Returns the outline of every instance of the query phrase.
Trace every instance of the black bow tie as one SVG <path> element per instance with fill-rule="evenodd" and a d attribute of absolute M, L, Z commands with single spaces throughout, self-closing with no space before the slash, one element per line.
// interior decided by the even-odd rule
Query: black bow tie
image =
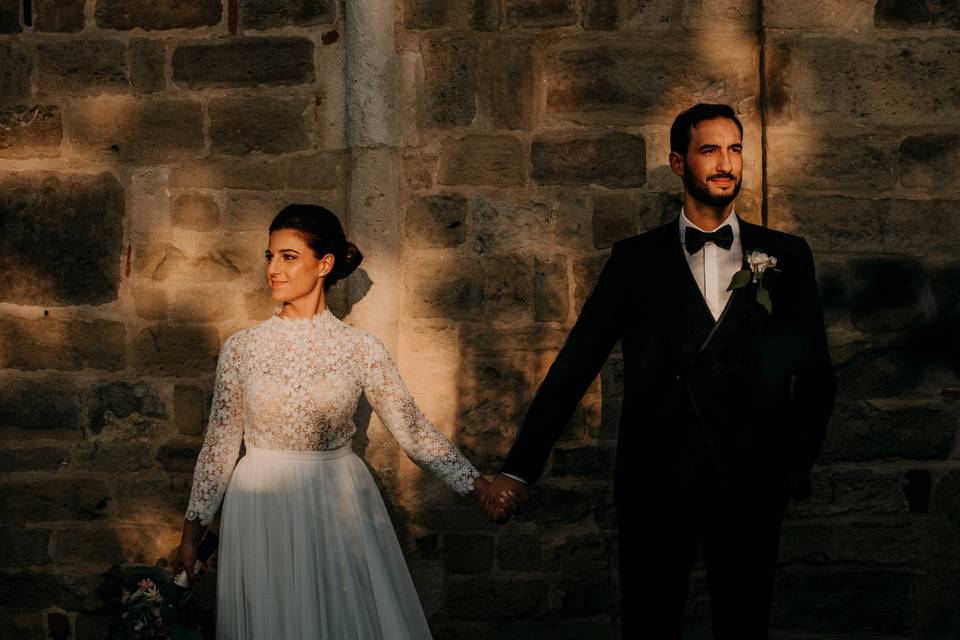
<path fill-rule="evenodd" d="M 686 227 L 685 232 L 685 247 L 687 252 L 691 255 L 696 253 L 709 241 L 726 250 L 731 248 L 733 241 L 733 231 L 731 226 L 727 224 L 713 232 L 704 232 L 692 227 Z"/>

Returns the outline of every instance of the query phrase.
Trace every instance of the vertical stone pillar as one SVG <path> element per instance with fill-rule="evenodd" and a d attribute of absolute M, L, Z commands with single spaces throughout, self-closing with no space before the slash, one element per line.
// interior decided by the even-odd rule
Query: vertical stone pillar
<path fill-rule="evenodd" d="M 399 257 L 400 253 L 396 125 L 392 105 L 396 92 L 395 73 L 395 6 L 393 0 L 356 0 L 345 3 L 346 61 L 346 136 L 349 158 L 347 193 L 347 212 L 350 236 L 365 255 L 363 267 L 368 278 L 357 277 L 349 279 L 352 323 L 371 331 L 393 348 L 396 344 L 399 315 Z"/>

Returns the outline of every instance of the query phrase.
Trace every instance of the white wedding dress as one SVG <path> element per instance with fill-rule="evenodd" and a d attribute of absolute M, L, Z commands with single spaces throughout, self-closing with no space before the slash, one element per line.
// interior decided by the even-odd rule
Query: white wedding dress
<path fill-rule="evenodd" d="M 383 344 L 368 333 L 347 326 L 326 310 L 310 319 L 291 320 L 276 316 L 226 339 L 219 357 L 210 419 L 196 467 L 186 518 L 209 525 L 222 502 L 216 610 L 217 640 L 375 640 L 423 640 L 431 635 L 382 498 L 364 463 L 352 451 L 353 417 L 361 391 L 405 452 L 460 494 L 469 494 L 479 473 L 423 415 L 412 398 Z M 242 439 L 247 453 L 237 462 Z"/>

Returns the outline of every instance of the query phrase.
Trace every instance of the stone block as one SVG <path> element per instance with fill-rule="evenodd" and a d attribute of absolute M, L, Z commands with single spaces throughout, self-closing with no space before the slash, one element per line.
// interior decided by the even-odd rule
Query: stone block
<path fill-rule="evenodd" d="M 125 521 L 142 525 L 155 524 L 164 527 L 182 521 L 186 512 L 192 485 L 192 478 L 183 474 L 170 474 L 166 477 L 147 479 L 141 479 L 134 483 L 128 482 L 121 478 L 114 486 L 114 493 L 116 497 L 116 511 L 124 516 Z"/>
<path fill-rule="evenodd" d="M 574 0 L 507 0 L 505 4 L 505 22 L 508 27 L 544 28 L 567 26 L 577 24 L 577 13 Z"/>
<path fill-rule="evenodd" d="M 855 328 L 866 333 L 884 333 L 907 330 L 911 326 L 922 320 L 925 314 L 923 294 L 916 285 L 926 279 L 922 263 L 912 258 L 882 258 L 878 257 L 848 261 L 847 265 L 853 280 L 849 293 L 850 320 Z"/>
<path fill-rule="evenodd" d="M 595 184 L 616 188 L 644 186 L 646 179 L 646 159 L 644 139 L 639 135 L 617 132 L 590 134 L 577 131 L 545 134 L 535 137 L 531 146 L 532 179 L 539 184 L 555 184 L 578 185 Z"/>
<path fill-rule="evenodd" d="M 289 26 L 309 26 L 332 23 L 336 17 L 336 3 L 332 0 L 241 0 L 240 7 L 240 21 L 243 29 L 261 30 Z"/>
<path fill-rule="evenodd" d="M 20 41 L 8 41 L 0 42 L 0 58 L 5 62 L 0 67 L 0 105 L 7 104 L 12 104 L 16 105 L 28 100 L 31 95 L 31 79 L 33 71 L 32 57 L 26 44 Z M 2 15 L 0 15 L 0 24 L 2 24 Z"/>
<path fill-rule="evenodd" d="M 197 460 L 201 445 L 198 443 L 182 442 L 171 442 L 160 447 L 157 452 L 157 459 L 161 464 L 165 470 L 174 473 L 193 473 Z"/>
<path fill-rule="evenodd" d="M 65 529 L 56 532 L 54 551 L 54 559 L 61 564 L 70 564 L 92 562 L 111 564 L 139 564 L 154 565 L 159 558 L 167 559 L 179 544 L 179 535 L 171 526 L 164 529 L 154 528 L 120 526 Z"/>
<path fill-rule="evenodd" d="M 905 187 L 928 189 L 937 192 L 947 189 L 956 189 L 960 178 L 960 152 L 957 147 L 960 143 L 960 136 L 952 135 L 923 135 L 907 137 L 900 145 L 899 152 L 900 184 Z"/>
<path fill-rule="evenodd" d="M 927 538 L 930 534 L 916 517 L 877 520 L 872 518 L 836 524 L 836 549 L 831 555 L 831 561 L 841 563 L 864 563 L 913 565 L 918 566 L 924 562 L 928 552 Z"/>
<path fill-rule="evenodd" d="M 131 39 L 128 46 L 130 84 L 138 92 L 149 93 L 161 91 L 165 88 L 166 81 L 165 76 L 166 53 L 164 42 L 148 39 Z"/>
<path fill-rule="evenodd" d="M 585 447 L 563 448 L 556 448 L 553 453 L 553 462 L 551 468 L 551 476 L 556 477 L 572 476 L 599 479 L 613 479 L 615 464 L 615 447 L 600 445 Z"/>
<path fill-rule="evenodd" d="M 901 28 L 905 29 L 926 28 L 943 28 L 960 29 L 960 7 L 954 2 L 939 2 L 904 0 L 878 0 L 875 5 L 874 16 L 876 26 L 882 28 Z"/>
<path fill-rule="evenodd" d="M 497 30 L 499 18 L 495 0 L 405 0 L 403 4 L 404 28 L 414 30 L 424 30 L 445 28 L 460 29 L 473 29 L 479 31 Z"/>
<path fill-rule="evenodd" d="M 461 341 L 464 348 L 479 351 L 497 351 L 501 350 L 516 351 L 555 351 L 559 349 L 566 336 L 566 330 L 558 327 L 542 324 L 537 324 L 527 327 L 500 327 L 494 328 L 486 324 L 479 324 L 475 325 L 463 324 L 460 330 Z"/>
<path fill-rule="evenodd" d="M 849 192 L 852 188 L 870 193 L 896 189 L 895 162 L 895 141 L 889 138 L 865 135 L 851 136 L 810 136 L 782 133 L 775 129 L 768 132 L 768 156 L 767 167 L 769 184 L 775 188 L 801 187 L 805 189 L 839 189 Z"/>
<path fill-rule="evenodd" d="M 167 232 L 170 228 L 170 208 L 169 173 L 165 166 L 150 166 L 133 171 L 130 176 L 129 191 L 131 195 L 129 203 L 129 230 L 136 232 Z"/>
<path fill-rule="evenodd" d="M 266 97 L 222 98 L 211 100 L 209 107 L 211 151 L 215 153 L 244 154 L 253 152 L 272 153 L 282 153 L 307 149 L 311 146 L 304 114 L 308 105 L 304 99 L 286 99 Z"/>
<path fill-rule="evenodd" d="M 603 489 L 595 487 L 574 485 L 570 486 L 559 484 L 548 480 L 537 493 L 532 495 L 529 506 L 523 515 L 523 520 L 537 523 L 543 527 L 579 524 L 595 512 L 603 496 Z"/>
<path fill-rule="evenodd" d="M 236 316 L 236 307 L 233 292 L 227 292 L 220 288 L 198 287 L 193 287 L 186 289 L 181 289 L 176 291 L 171 309 L 171 319 L 180 322 L 217 322 L 229 319 Z"/>
<path fill-rule="evenodd" d="M 11 0 L 4 0 L 0 2 L 0 34 L 7 34 L 20 33 L 22 29 L 20 22 L 20 13 L 21 3 Z"/>
<path fill-rule="evenodd" d="M 45 529 L 24 528 L 16 527 L 1 527 L 0 532 L 0 565 L 5 567 L 29 565 L 41 565 L 50 562 L 50 557 L 48 551 L 50 531 Z"/>
<path fill-rule="evenodd" d="M 194 376 L 198 374 L 215 370 L 219 348 L 218 333 L 214 327 L 174 324 L 158 324 L 141 330 L 134 340 L 134 350 L 138 372 L 143 374 L 165 376 Z"/>
<path fill-rule="evenodd" d="M 601 614 L 605 613 L 616 615 L 619 609 L 618 595 L 614 591 L 613 566 L 616 557 L 612 549 L 612 538 L 591 533 L 559 538 L 548 543 L 544 565 L 560 574 L 560 587 L 563 592 L 562 609 L 572 617 Z"/>
<path fill-rule="evenodd" d="M 7 281 L 0 293 L 0 300 L 20 304 L 49 304 L 60 305 L 105 303 L 116 299 L 119 285 L 124 201 L 123 189 L 111 174 L 87 175 L 38 172 L 0 173 L 0 226 L 6 230 L 0 237 L 0 272 L 4 273 Z"/>
<path fill-rule="evenodd" d="M 484 280 L 483 298 L 484 318 L 488 323 L 509 325 L 528 324 L 533 318 L 534 289 L 532 268 L 528 260 L 511 255 L 481 257 Z"/>
<path fill-rule="evenodd" d="M 229 87 L 254 87 L 262 85 L 294 85 L 311 83 L 314 79 L 313 56 L 313 42 L 303 37 L 251 37 L 234 39 L 219 43 L 205 41 L 181 43 L 177 46 L 172 57 L 173 80 L 180 86 L 188 88 Z"/>
<path fill-rule="evenodd" d="M 48 317 L 32 319 L 8 316 L 0 318 L 0 342 L 8 346 L 0 355 L 0 367 L 27 370 L 55 369 L 60 370 L 77 370 L 87 368 L 115 371 L 126 367 L 125 343 L 125 329 L 123 323 L 103 320 L 85 321 L 63 321 Z"/>
<path fill-rule="evenodd" d="M 532 388 L 532 373 L 529 353 L 499 353 L 471 355 L 463 361 L 459 378 L 460 388 L 460 420 L 464 435 L 484 442 L 487 456 L 506 456 L 517 429 L 524 415 Z"/>
<path fill-rule="evenodd" d="M 719 101 L 736 105 L 756 96 L 755 39 L 751 32 L 738 39 L 711 40 L 678 38 L 652 39 L 628 46 L 578 38 L 561 40 L 544 51 L 541 81 L 546 88 L 546 116 L 581 123 L 636 125 L 646 123 L 669 124 L 677 114 L 695 101 Z M 683 65 L 675 64 L 678 59 L 686 60 Z"/>
<path fill-rule="evenodd" d="M 41 481 L 7 482 L 0 485 L 0 510 L 4 515 L 4 525 L 20 525 L 39 522 L 56 521 L 96 520 L 106 516 L 111 499 L 105 483 L 101 480 L 47 478 Z"/>
<path fill-rule="evenodd" d="M 141 422 L 152 418 L 162 419 L 167 417 L 165 405 L 156 390 L 145 384 L 118 381 L 96 385 L 91 391 L 88 400 L 89 431 L 93 434 L 100 434 L 110 423 Z"/>
<path fill-rule="evenodd" d="M 453 247 L 462 244 L 466 238 L 467 199 L 460 194 L 423 196 L 413 195 L 408 207 L 404 230 L 405 235 L 415 247 Z"/>
<path fill-rule="evenodd" d="M 216 201 L 212 196 L 200 193 L 186 193 L 177 196 L 173 203 L 172 212 L 172 222 L 174 227 L 194 231 L 212 231 L 220 226 L 220 210 Z"/>
<path fill-rule="evenodd" d="M 794 504 L 791 509 L 794 514 L 804 517 L 827 516 L 842 514 L 869 513 L 873 515 L 906 513 L 907 507 L 902 491 L 902 478 L 900 470 L 896 468 L 834 468 L 827 466 L 821 467 L 817 466 L 812 476 L 813 495 L 801 502 Z"/>
<path fill-rule="evenodd" d="M 561 247 L 581 249 L 589 244 L 589 202 L 585 193 L 560 193 L 548 198 L 533 197 L 518 205 L 517 201 L 476 198 L 474 206 L 474 222 L 476 230 L 474 249 L 479 254 L 491 253 L 526 252 L 549 255 L 546 251 L 546 246 L 554 249 Z"/>
<path fill-rule="evenodd" d="M 113 40 L 57 40 L 41 42 L 37 46 L 37 83 L 38 91 L 45 94 L 84 94 L 124 90 L 128 87 L 126 49 L 124 42 Z"/>
<path fill-rule="evenodd" d="M 950 402 L 938 399 L 909 401 L 911 400 L 853 400 L 837 402 L 820 459 L 824 461 L 860 461 L 897 459 L 936 460 L 949 458 L 957 433 L 957 422 L 960 412 Z"/>
<path fill-rule="evenodd" d="M 287 202 L 274 194 L 234 193 L 228 196 L 225 209 L 224 222 L 224 227 L 228 229 L 254 231 L 264 231 L 268 229 L 271 222 L 277 213 Z"/>
<path fill-rule="evenodd" d="M 403 273 L 405 296 L 404 301 L 412 317 L 419 318 L 436 317 L 459 320 L 479 319 L 482 312 L 483 293 L 482 270 L 479 261 L 475 259 L 446 256 L 418 258 L 409 264 Z"/>
<path fill-rule="evenodd" d="M 165 289 L 146 287 L 138 287 L 133 290 L 136 312 L 138 317 L 147 320 L 156 320 L 165 319 L 167 315 L 168 300 Z"/>
<path fill-rule="evenodd" d="M 312 191 L 337 189 L 342 186 L 340 181 L 339 172 L 340 156 L 332 152 L 322 152 L 313 154 L 292 157 L 287 160 L 287 188 L 292 189 Z"/>
<path fill-rule="evenodd" d="M 631 28 L 647 30 L 708 29 L 714 32 L 752 32 L 758 25 L 756 3 L 742 0 L 703 0 L 693 3 L 682 0 L 630 0 L 630 16 L 628 24 Z"/>
<path fill-rule="evenodd" d="M 503 621 L 525 618 L 535 615 L 546 603 L 547 585 L 543 578 L 524 576 L 465 576 L 461 578 L 448 578 L 447 595 L 447 611 L 456 618 L 466 620 Z"/>
<path fill-rule="evenodd" d="M 72 467 L 85 471 L 91 471 L 104 473 L 135 473 L 153 468 L 153 450 L 147 442 L 110 442 L 105 437 L 101 440 L 96 440 L 88 447 L 76 455 Z M 108 429 L 112 429 L 119 425 L 120 421 L 111 420 Z"/>
<path fill-rule="evenodd" d="M 170 169 L 170 188 L 183 189 L 228 188 L 239 189 L 275 190 L 284 188 L 286 184 L 286 175 L 285 166 L 280 160 L 251 157 L 249 158 L 218 158 L 178 164 Z"/>
<path fill-rule="evenodd" d="M 601 255 L 588 256 L 575 261 L 574 274 L 574 305 L 575 309 L 578 314 L 584 303 L 596 285 L 598 278 L 603 266 L 608 258 L 608 254 L 599 254 Z"/>
<path fill-rule="evenodd" d="M 10 434 L 14 437 L 23 438 L 25 432 L 44 438 L 55 439 L 78 438 L 82 436 L 80 409 L 80 394 L 72 382 L 53 376 L 47 376 L 38 380 L 8 378 L 0 382 L 0 433 Z"/>
<path fill-rule="evenodd" d="M 424 84 L 423 90 L 425 126 L 430 127 L 444 128 L 468 126 L 476 117 L 477 87 L 477 72 L 479 48 L 476 38 L 458 35 L 426 40 L 420 45 L 423 62 Z"/>
<path fill-rule="evenodd" d="M 497 525 L 490 523 L 482 511 L 474 505 L 461 507 L 447 505 L 440 508 L 426 508 L 420 509 L 411 514 L 413 522 L 428 529 L 445 532 L 481 532 L 485 530 L 494 531 Z"/>
<path fill-rule="evenodd" d="M 773 29 L 823 30 L 837 30 L 848 32 L 873 28 L 873 0 L 766 0 L 763 9 L 765 27 Z"/>
<path fill-rule="evenodd" d="M 36 572 L 32 570 L 21 570 L 14 573 L 0 573 L 0 601 L 13 610 L 34 610 L 55 607 L 73 611 L 88 607 L 99 607 L 99 598 L 92 592 L 101 579 L 91 580 L 85 577 Z M 50 638 L 44 628 L 41 638 Z M 21 636 L 12 636 L 19 640 Z M 41 615 L 36 616 L 42 620 Z"/>
<path fill-rule="evenodd" d="M 130 98 L 101 96 L 72 103 L 71 110 L 65 113 L 67 136 L 76 152 L 103 161 L 154 162 L 167 162 L 195 157 L 203 153 L 204 143 L 203 114 L 200 103 L 184 100 L 158 99 L 144 102 Z"/>
<path fill-rule="evenodd" d="M 813 196 L 773 192 L 770 199 L 770 227 L 804 236 L 816 254 L 824 251 L 903 254 L 934 256 L 954 256 L 956 246 L 960 245 L 960 225 L 955 225 L 954 216 L 955 200 L 913 200 L 852 198 L 840 196 Z M 924 220 L 924 225 L 918 225 L 916 220 Z"/>
<path fill-rule="evenodd" d="M 493 129 L 529 129 L 532 123 L 534 107 L 534 79 L 532 52 L 532 40 L 527 38 L 501 37 L 483 42 L 478 85 L 484 88 L 479 94 L 482 117 Z"/>
<path fill-rule="evenodd" d="M 617 29 L 623 19 L 621 4 L 618 0 L 586 0 L 583 12 L 583 28 L 593 30 L 613 31 Z"/>
<path fill-rule="evenodd" d="M 960 54 L 960 38 L 939 38 L 926 39 L 903 38 L 862 42 L 845 38 L 829 38 L 801 39 L 793 51 L 795 75 L 792 103 L 798 112 L 813 118 L 832 118 L 858 124 L 874 123 L 886 126 L 901 124 L 910 126 L 939 125 L 960 115 L 960 103 L 954 99 L 960 87 L 960 69 L 945 62 Z"/>
<path fill-rule="evenodd" d="M 443 538 L 443 562 L 444 568 L 448 574 L 476 574 L 489 573 L 493 565 L 494 551 L 494 537 L 485 535 L 469 535 L 447 534 Z"/>
<path fill-rule="evenodd" d="M 178 433 L 185 435 L 202 435 L 204 427 L 205 397 L 202 388 L 192 385 L 176 384 L 174 388 L 174 417 Z"/>
<path fill-rule="evenodd" d="M 108 636 L 112 619 L 110 615 L 82 612 L 77 615 L 74 625 L 75 627 L 76 640 L 100 640 Z"/>
<path fill-rule="evenodd" d="M 95 16 L 97 24 L 101 29 L 122 30 L 130 30 L 138 28 L 145 30 L 192 29 L 215 26 L 221 22 L 223 4 L 218 0 L 165 0 L 161 2 L 155 2 L 148 0 L 96 0 Z"/>
<path fill-rule="evenodd" d="M 21 106 L 0 110 L 0 157 L 19 158 L 54 156 L 60 155 L 60 145 L 62 137 L 62 127 L 59 107 L 51 105 Z"/>
<path fill-rule="evenodd" d="M 532 573 L 540 571 L 543 566 L 540 537 L 535 535 L 509 534 L 502 534 L 497 539 L 496 551 L 497 557 L 497 565 L 500 570 L 504 571 Z"/>
<path fill-rule="evenodd" d="M 56 471 L 68 464 L 71 458 L 70 449 L 59 447 L 12 448 L 6 447 L 0 451 L 0 473 L 23 471 Z"/>
<path fill-rule="evenodd" d="M 781 572 L 776 583 L 777 598 L 772 611 L 772 627 L 778 628 L 804 629 L 813 632 L 843 632 L 851 629 L 887 634 L 911 631 L 917 624 L 917 579 L 911 572 L 870 568 L 858 569 L 844 567 L 840 570 L 824 570 L 807 573 Z"/>
<path fill-rule="evenodd" d="M 534 299 L 535 319 L 539 322 L 562 322 L 567 318 L 569 311 L 569 289 L 567 273 L 568 258 L 561 254 L 557 254 L 547 259 L 534 258 Z"/>
<path fill-rule="evenodd" d="M 473 185 L 508 186 L 521 185 L 526 182 L 526 153 L 519 139 L 509 136 L 472 135 L 459 138 L 451 138 L 444 141 L 441 148 L 438 182 L 445 185 L 456 185 L 460 184 Z"/>
<path fill-rule="evenodd" d="M 33 27 L 35 32 L 61 32 L 75 33 L 83 30 L 85 22 L 84 12 L 85 6 L 85 0 L 34 0 L 34 22 Z"/>

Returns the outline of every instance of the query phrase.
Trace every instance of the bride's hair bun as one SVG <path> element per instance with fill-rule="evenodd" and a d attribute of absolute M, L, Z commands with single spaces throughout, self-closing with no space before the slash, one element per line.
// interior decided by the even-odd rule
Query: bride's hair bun
<path fill-rule="evenodd" d="M 362 254 L 356 245 L 346 240 L 341 224 L 337 216 L 324 207 L 316 205 L 292 204 L 284 208 L 276 215 L 269 228 L 269 232 L 284 229 L 296 230 L 319 259 L 328 254 L 334 255 L 334 267 L 324 280 L 324 288 L 327 289 L 338 281 L 347 277 L 359 266 L 362 260 Z"/>

